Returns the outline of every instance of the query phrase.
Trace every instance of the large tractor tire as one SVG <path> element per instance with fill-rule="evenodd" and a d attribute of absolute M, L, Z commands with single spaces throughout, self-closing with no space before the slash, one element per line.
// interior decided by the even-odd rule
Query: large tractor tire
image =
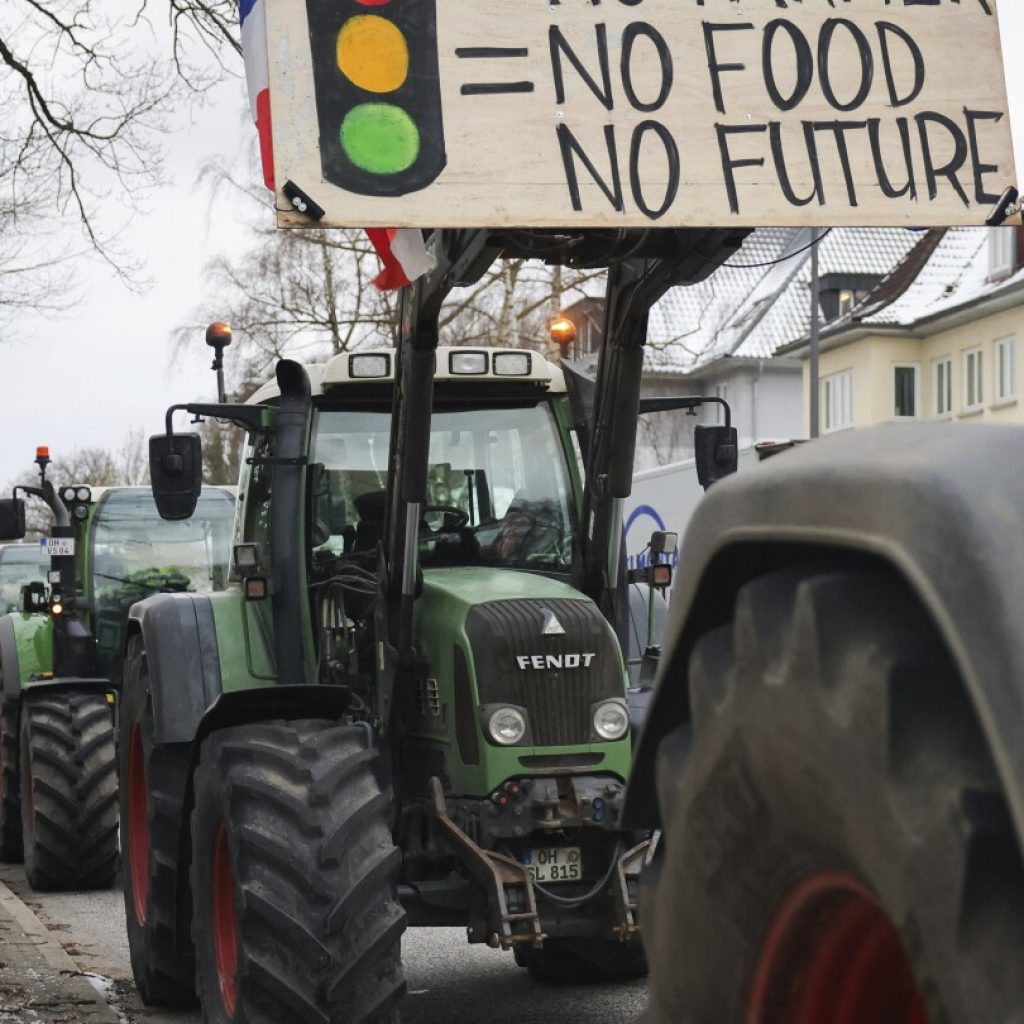
<path fill-rule="evenodd" d="M 541 949 L 525 948 L 516 950 L 516 963 L 527 968 L 533 979 L 546 983 L 563 984 L 595 984 L 626 981 L 646 976 L 647 967 L 643 949 L 639 941 L 624 944 L 614 940 L 582 937 L 576 938 L 547 939 Z"/>
<path fill-rule="evenodd" d="M 882 571 L 806 570 L 780 571 L 749 582 L 737 594 L 732 621 L 701 637 L 692 652 L 689 674 L 693 724 L 668 735 L 658 751 L 657 791 L 664 833 L 653 865 L 642 882 L 641 917 L 651 970 L 651 1020 L 657 1024 L 785 1024 L 802 1021 L 836 1024 L 983 1024 L 1024 1020 L 1024 869 L 1008 808 L 973 707 L 942 639 L 908 588 Z"/>
<path fill-rule="evenodd" d="M 124 866 L 122 876 L 131 962 L 137 989 L 146 1004 L 181 1007 L 196 1005 L 195 960 L 187 919 L 179 922 L 180 934 L 176 937 L 176 898 L 178 890 L 179 846 L 191 749 L 189 743 L 155 747 L 152 698 L 147 658 L 142 636 L 136 635 L 129 639 L 125 662 L 119 720 L 120 794 L 120 819 Z M 190 911 L 187 901 L 181 910 L 185 916 Z"/>
<path fill-rule="evenodd" d="M 405 987 L 399 952 L 406 917 L 396 898 L 400 856 L 389 831 L 390 792 L 379 783 L 377 754 L 365 729 L 320 721 L 262 723 L 225 729 L 205 739 L 196 773 L 192 836 L 193 937 L 196 949 L 198 982 L 205 1024 L 395 1024 Z"/>
<path fill-rule="evenodd" d="M 3 700 L 0 710 L 0 860 L 15 863 L 22 862 L 23 855 L 20 786 L 19 727 L 19 702 Z"/>
<path fill-rule="evenodd" d="M 113 885 L 118 864 L 116 756 L 112 709 L 104 694 L 72 693 L 29 695 L 22 702 L 20 741 L 21 806 L 25 872 L 31 888 L 47 891 L 101 889 Z"/>

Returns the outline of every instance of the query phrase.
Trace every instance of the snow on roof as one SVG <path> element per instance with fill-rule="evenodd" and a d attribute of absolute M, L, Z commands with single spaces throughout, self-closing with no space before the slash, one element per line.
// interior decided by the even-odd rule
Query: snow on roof
<path fill-rule="evenodd" d="M 781 346 L 807 335 L 810 324 L 810 246 L 813 232 L 808 228 L 755 230 L 727 263 L 702 283 L 672 289 L 651 311 L 645 367 L 649 371 L 665 373 L 689 373 L 724 357 L 770 358 Z M 886 275 L 920 240 L 921 234 L 901 228 L 873 229 L 835 228 L 819 244 L 819 274 Z"/>
<path fill-rule="evenodd" d="M 936 316 L 977 300 L 1024 279 L 1024 270 L 991 280 L 987 248 L 991 230 L 985 227 L 951 228 L 943 232 L 930 252 L 924 251 L 922 260 L 916 261 L 912 252 L 891 276 L 895 279 L 901 274 L 911 278 L 891 301 L 883 302 L 888 296 L 885 281 L 877 289 L 883 300 L 871 294 L 830 332 L 837 333 L 845 327 L 861 324 L 874 324 L 882 326 L 909 327 L 923 318 Z"/>

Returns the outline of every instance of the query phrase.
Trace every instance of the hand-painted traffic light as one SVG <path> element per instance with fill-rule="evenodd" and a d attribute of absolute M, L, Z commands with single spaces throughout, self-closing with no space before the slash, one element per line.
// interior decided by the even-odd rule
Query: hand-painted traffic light
<path fill-rule="evenodd" d="M 323 175 L 325 180 L 349 191 L 365 195 L 396 196 L 420 190 L 435 180 L 446 164 L 439 80 L 435 0 L 306 0 L 310 33 Z"/>

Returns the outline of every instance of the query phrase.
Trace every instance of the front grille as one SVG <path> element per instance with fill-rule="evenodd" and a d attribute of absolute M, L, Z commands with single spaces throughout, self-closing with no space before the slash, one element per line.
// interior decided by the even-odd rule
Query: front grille
<path fill-rule="evenodd" d="M 482 704 L 507 703 L 525 707 L 528 713 L 535 746 L 579 745 L 592 742 L 591 705 L 603 699 L 625 695 L 617 643 L 613 632 L 596 607 L 588 601 L 565 599 L 525 599 L 490 602 L 474 607 L 467 617 L 466 629 L 475 662 L 479 697 Z M 516 658 L 553 655 L 559 657 L 592 654 L 588 667 L 560 668 L 521 668 Z M 542 635 L 542 629 L 548 612 L 553 613 L 565 631 L 564 635 Z"/>

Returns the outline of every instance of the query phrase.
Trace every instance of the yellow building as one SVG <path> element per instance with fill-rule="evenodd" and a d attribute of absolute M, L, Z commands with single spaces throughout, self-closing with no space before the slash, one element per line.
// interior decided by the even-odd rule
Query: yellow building
<path fill-rule="evenodd" d="M 832 308 L 837 316 L 828 323 L 829 302 L 821 301 L 826 320 L 820 334 L 819 409 L 821 434 L 880 423 L 913 420 L 1024 422 L 1024 389 L 1020 377 L 1024 336 L 1024 248 L 1019 228 L 966 228 L 929 231 L 890 273 L 865 292 L 840 287 Z M 809 430 L 810 383 L 808 338 L 779 348 L 777 355 L 797 356 L 803 360 L 803 419 Z"/>

